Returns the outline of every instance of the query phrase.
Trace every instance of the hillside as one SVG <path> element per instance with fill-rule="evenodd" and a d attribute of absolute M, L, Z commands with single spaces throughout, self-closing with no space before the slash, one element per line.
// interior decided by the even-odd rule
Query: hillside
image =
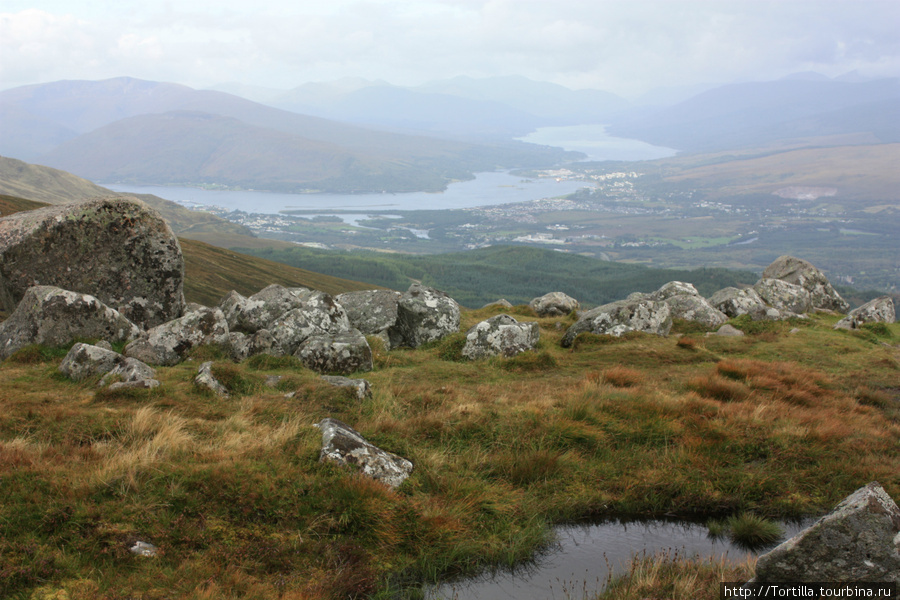
<path fill-rule="evenodd" d="M 608 130 L 615 135 L 640 139 L 647 142 L 690 152 L 707 151 L 765 145 L 778 140 L 866 132 L 876 141 L 887 143 L 900 141 L 900 79 L 892 78 L 872 81 L 810 80 L 786 80 L 733 84 L 709 90 L 673 106 L 654 111 L 643 111 L 637 116 L 619 118 Z"/>
<path fill-rule="evenodd" d="M 386 132 L 272 108 L 221 92 L 194 90 L 185 86 L 123 78 L 100 81 L 64 81 L 0 91 L 0 110 L 10 118 L 3 126 L 7 132 L 0 141 L 0 153 L 72 170 L 83 176 L 102 171 L 104 159 L 129 160 L 119 168 L 130 181 L 200 183 L 210 180 L 202 167 L 211 154 L 237 168 L 229 180 L 249 184 L 256 189 L 286 189 L 282 187 L 269 188 L 268 175 L 295 170 L 302 173 L 311 157 L 313 169 L 328 165 L 325 174 L 291 190 L 315 189 L 313 183 L 334 185 L 329 191 L 357 190 L 363 183 L 366 191 L 440 190 L 453 180 L 470 178 L 475 171 L 553 164 L 571 155 L 561 150 L 519 143 L 481 145 Z M 162 137 L 155 135 L 154 126 L 164 125 L 159 116 L 171 112 L 192 134 L 172 137 L 178 129 L 163 126 Z M 99 138 L 82 136 L 124 120 L 114 131 L 98 133 L 106 151 L 96 155 L 91 144 Z M 187 165 L 171 159 L 169 152 L 188 159 Z M 278 148 L 267 149 L 272 141 Z M 275 151 L 287 148 L 286 155 Z"/>

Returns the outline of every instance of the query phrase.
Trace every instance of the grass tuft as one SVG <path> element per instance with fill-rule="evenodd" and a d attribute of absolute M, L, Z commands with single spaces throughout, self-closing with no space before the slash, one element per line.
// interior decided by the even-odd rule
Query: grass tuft
<path fill-rule="evenodd" d="M 725 527 L 731 540 L 740 546 L 750 549 L 756 549 L 772 545 L 778 541 L 784 535 L 784 531 L 779 524 L 766 518 L 749 513 L 742 513 L 735 516 L 729 517 L 725 522 Z"/>
<path fill-rule="evenodd" d="M 616 387 L 633 387 L 639 385 L 643 379 L 641 372 L 624 366 L 616 366 L 606 370 L 603 374 L 603 380 L 607 383 Z"/>

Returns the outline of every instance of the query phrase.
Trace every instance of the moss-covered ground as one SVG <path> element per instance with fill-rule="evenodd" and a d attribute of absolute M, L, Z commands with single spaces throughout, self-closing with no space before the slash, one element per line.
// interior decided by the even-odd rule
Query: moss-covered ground
<path fill-rule="evenodd" d="M 570 319 L 538 319 L 525 307 L 515 307 L 515 317 L 541 323 L 540 348 L 514 358 L 471 363 L 459 359 L 461 333 L 418 350 L 385 351 L 373 338 L 376 370 L 360 375 L 372 382 L 373 396 L 363 400 L 325 383 L 293 359 L 258 357 L 234 366 L 215 348 L 201 348 L 189 362 L 159 370 L 159 389 L 112 392 L 97 389 L 95 381 L 71 382 L 56 371 L 66 349 L 28 348 L 0 365 L 0 578 L 4 598 L 89 600 L 239 598 L 286 599 L 418 597 L 425 582 L 525 560 L 546 543 L 553 523 L 619 515 L 721 518 L 744 513 L 770 517 L 821 515 L 853 490 L 875 479 L 900 500 L 900 324 L 854 332 L 832 330 L 838 316 L 818 315 L 807 321 L 762 324 L 737 321 L 750 334 L 742 338 L 711 337 L 681 322 L 667 339 L 638 333 L 618 338 L 584 335 L 568 350 L 558 345 Z M 320 434 L 312 425 L 328 415 L 348 423 L 378 446 L 412 460 L 413 475 L 394 492 L 342 467 L 319 463 Z M 608 598 L 674 597 L 664 590 L 683 589 L 682 575 L 695 573 L 691 597 L 706 598 L 729 565 L 715 566 L 675 557 L 659 557 L 635 564 L 636 585 L 613 587 Z M 192 380 L 202 360 L 212 360 L 232 396 L 220 398 L 194 388 Z M 139 539 L 160 548 L 155 559 L 133 556 L 127 548 Z M 463 313 L 463 330 L 501 309 L 488 308 Z M 273 388 L 265 384 L 270 375 L 283 376 Z"/>

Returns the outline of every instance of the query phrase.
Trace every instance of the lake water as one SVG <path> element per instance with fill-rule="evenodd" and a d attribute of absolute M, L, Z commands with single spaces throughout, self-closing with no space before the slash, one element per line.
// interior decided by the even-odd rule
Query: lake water
<path fill-rule="evenodd" d="M 540 600 L 590 597 L 604 588 L 609 576 L 625 572 L 633 556 L 645 552 L 649 555 L 663 551 L 677 552 L 681 556 L 695 556 L 718 559 L 722 557 L 739 562 L 753 554 L 733 544 L 726 538 L 710 538 L 706 526 L 687 522 L 644 521 L 640 522 L 611 522 L 592 525 L 570 525 L 555 528 L 557 543 L 535 561 L 512 572 L 502 572 L 446 584 L 426 590 L 426 600 Z M 782 523 L 786 540 L 814 522 L 809 520 L 802 523 Z"/>
<path fill-rule="evenodd" d="M 569 194 L 590 184 L 579 181 L 557 181 L 551 178 L 529 179 L 511 175 L 505 172 L 478 173 L 474 180 L 450 184 L 446 191 L 437 193 L 417 192 L 410 193 L 340 194 L 289 194 L 272 192 L 207 190 L 199 188 L 164 186 L 143 186 L 103 183 L 99 184 L 120 193 L 152 194 L 188 206 L 216 206 L 229 210 L 239 210 L 251 213 L 277 214 L 287 211 L 313 211 L 327 216 L 331 210 L 361 214 L 383 214 L 401 210 L 424 210 L 457 209 L 529 201 Z"/>
<path fill-rule="evenodd" d="M 671 148 L 656 146 L 638 140 L 614 137 L 607 134 L 605 125 L 580 125 L 576 126 L 550 127 L 540 128 L 519 140 L 531 143 L 561 147 L 567 150 L 584 152 L 590 161 L 618 160 L 629 161 L 650 160 L 674 156 L 677 151 Z"/>

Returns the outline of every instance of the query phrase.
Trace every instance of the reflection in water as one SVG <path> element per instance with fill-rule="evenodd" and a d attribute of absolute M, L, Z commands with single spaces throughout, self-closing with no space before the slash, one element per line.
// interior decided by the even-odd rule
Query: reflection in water
<path fill-rule="evenodd" d="M 534 561 L 511 572 L 506 571 L 441 585 L 427 590 L 426 597 L 430 600 L 543 600 L 587 597 L 602 590 L 610 576 L 624 572 L 634 555 L 644 552 L 650 554 L 667 550 L 677 551 L 680 555 L 730 559 L 741 562 L 753 553 L 740 548 L 724 538 L 711 538 L 705 525 L 683 522 L 644 521 L 631 523 L 613 522 L 591 525 L 568 525 L 555 528 L 556 543 Z M 810 523 L 781 523 L 786 533 L 784 540 L 791 537 Z"/>

